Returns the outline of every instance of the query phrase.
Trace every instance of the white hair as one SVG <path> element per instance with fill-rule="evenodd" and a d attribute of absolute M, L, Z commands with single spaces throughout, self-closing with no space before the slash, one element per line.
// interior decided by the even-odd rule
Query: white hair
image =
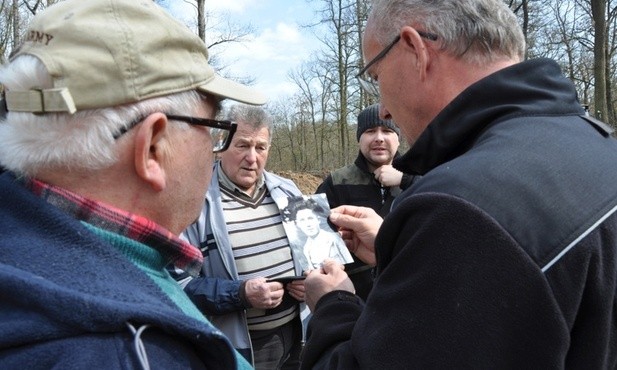
<path fill-rule="evenodd" d="M 7 116 L 0 121 L 0 165 L 20 175 L 32 177 L 45 168 L 61 168 L 69 170 L 97 170 L 109 167 L 117 161 L 116 142 L 115 136 L 137 120 L 157 111 L 168 113 L 183 112 L 193 112 L 202 101 L 203 97 L 196 91 L 187 91 L 181 93 L 148 99 L 140 102 L 102 109 L 81 110 L 74 114 L 62 113 L 37 114 L 22 112 L 8 112 Z M 37 58 L 25 55 L 17 58 L 0 70 L 0 81 L 7 90 L 24 90 L 52 87 L 51 79 L 44 65 Z M 177 123 L 183 127 L 187 124 Z"/>
<path fill-rule="evenodd" d="M 263 127 L 267 128 L 269 135 L 269 143 L 271 143 L 273 134 L 272 127 L 272 117 L 261 107 L 238 103 L 236 103 L 228 107 L 224 115 L 225 119 L 234 122 L 247 124 L 254 129 L 260 129 Z"/>
<path fill-rule="evenodd" d="M 440 48 L 453 55 L 469 62 L 480 65 L 493 62 L 505 58 L 520 61 L 524 59 L 526 45 L 524 35 L 515 15 L 502 0 L 373 0 L 371 12 L 369 18 L 374 28 L 376 39 L 384 45 L 391 41 L 400 31 L 401 27 L 408 26 L 417 27 L 419 30 L 437 35 Z"/>

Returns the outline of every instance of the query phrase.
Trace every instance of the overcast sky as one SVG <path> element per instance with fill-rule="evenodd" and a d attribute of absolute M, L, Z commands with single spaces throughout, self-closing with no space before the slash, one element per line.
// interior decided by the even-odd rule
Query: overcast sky
<path fill-rule="evenodd" d="M 295 0 L 206 0 L 207 11 L 229 14 L 229 18 L 241 25 L 251 24 L 255 32 L 249 36 L 248 41 L 242 44 L 233 43 L 215 51 L 221 56 L 224 64 L 230 64 L 231 72 L 236 75 L 255 77 L 255 87 L 268 96 L 269 100 L 290 95 L 297 90 L 294 84 L 288 81 L 288 72 L 296 68 L 303 62 L 308 60 L 311 54 L 321 46 L 310 30 L 302 27 L 317 17 L 312 7 L 320 6 L 319 1 Z M 195 8 L 182 0 L 167 0 L 167 5 L 172 15 L 185 22 L 195 22 Z"/>

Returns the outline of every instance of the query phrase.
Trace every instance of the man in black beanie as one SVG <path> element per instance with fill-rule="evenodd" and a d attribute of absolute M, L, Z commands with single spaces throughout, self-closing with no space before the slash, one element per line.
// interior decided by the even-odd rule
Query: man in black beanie
<path fill-rule="evenodd" d="M 359 153 L 354 163 L 333 171 L 317 189 L 316 193 L 325 193 L 332 208 L 342 205 L 350 205 L 370 207 L 383 217 L 389 212 L 394 199 L 400 192 L 411 184 L 414 177 L 403 173 L 393 168 L 392 161 L 398 156 L 399 138 L 399 129 L 392 120 L 383 120 L 379 118 L 379 104 L 374 104 L 361 111 L 357 119 L 357 138 L 359 145 Z M 356 294 L 365 300 L 372 287 L 373 278 L 370 266 L 365 264 L 354 256 L 354 263 L 347 265 L 345 269 L 355 286 Z"/>

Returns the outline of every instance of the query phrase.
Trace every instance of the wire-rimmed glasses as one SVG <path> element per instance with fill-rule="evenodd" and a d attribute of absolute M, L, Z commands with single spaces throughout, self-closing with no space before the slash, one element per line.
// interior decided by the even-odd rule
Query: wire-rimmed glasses
<path fill-rule="evenodd" d="M 369 68 L 385 57 L 392 48 L 397 44 L 401 37 L 399 33 L 389 44 L 361 69 L 355 77 L 357 78 L 360 85 L 367 93 L 376 98 L 380 98 L 380 93 L 378 84 L 367 72 Z M 422 31 L 416 30 L 420 36 L 429 40 L 434 41 L 438 40 L 438 35 Z"/>

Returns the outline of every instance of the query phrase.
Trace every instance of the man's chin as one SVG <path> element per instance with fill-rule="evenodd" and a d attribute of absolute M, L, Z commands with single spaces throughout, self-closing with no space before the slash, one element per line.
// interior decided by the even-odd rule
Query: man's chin
<path fill-rule="evenodd" d="M 241 179 L 241 183 L 237 184 L 236 185 L 243 190 L 246 191 L 251 188 L 256 184 L 257 180 L 254 176 L 243 176 Z"/>
<path fill-rule="evenodd" d="M 391 164 L 392 160 L 392 157 L 388 155 L 376 155 L 378 156 L 372 155 L 369 159 L 371 163 L 378 167 L 384 165 Z"/>

